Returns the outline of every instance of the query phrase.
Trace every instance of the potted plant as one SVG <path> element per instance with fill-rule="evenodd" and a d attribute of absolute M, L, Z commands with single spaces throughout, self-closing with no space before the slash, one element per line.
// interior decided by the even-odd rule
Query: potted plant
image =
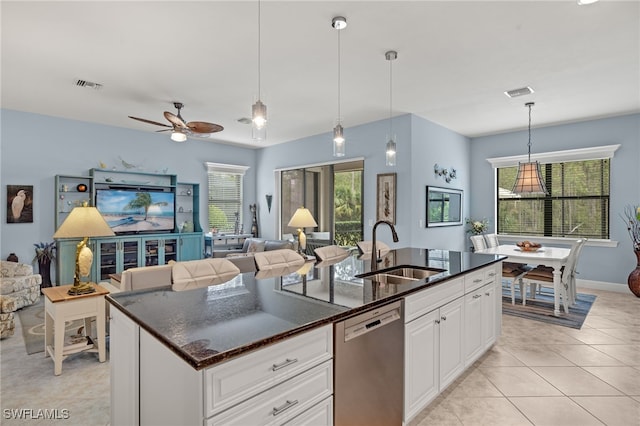
<path fill-rule="evenodd" d="M 631 272 L 628 278 L 628 284 L 631 291 L 638 297 L 640 297 L 640 206 L 626 206 L 622 218 L 626 225 L 633 247 L 637 262 L 636 268 Z"/>
<path fill-rule="evenodd" d="M 56 247 L 55 242 L 45 243 L 41 242 L 34 244 L 35 248 L 35 255 L 32 262 L 38 262 L 39 273 L 42 278 L 41 288 L 51 287 L 52 285 L 50 273 L 51 262 L 55 260 L 56 256 Z"/>

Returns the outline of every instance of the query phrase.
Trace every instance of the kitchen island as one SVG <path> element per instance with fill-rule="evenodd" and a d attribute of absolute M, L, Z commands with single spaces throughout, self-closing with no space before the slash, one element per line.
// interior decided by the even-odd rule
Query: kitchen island
<path fill-rule="evenodd" d="M 111 304 L 112 424 L 249 424 L 274 422 L 280 424 L 290 420 L 292 424 L 319 423 L 332 424 L 333 388 L 333 323 L 397 300 L 404 300 L 406 330 L 420 319 L 454 301 L 464 307 L 464 297 L 482 288 L 491 286 L 493 341 L 499 332 L 500 303 L 494 288 L 499 285 L 501 256 L 423 249 L 405 249 L 391 250 L 376 267 L 380 271 L 408 265 L 438 270 L 426 279 L 408 280 L 399 284 L 386 284 L 355 276 L 370 271 L 370 262 L 355 254 L 331 266 L 317 265 L 305 273 L 266 279 L 256 279 L 253 274 L 242 274 L 226 284 L 184 292 L 174 292 L 167 288 L 107 296 Z M 436 385 L 435 395 L 488 347 L 484 338 L 481 350 L 471 354 L 463 343 L 467 333 L 461 327 L 454 348 L 460 359 Z M 415 410 L 433 398 L 433 388 L 428 395 L 414 383 L 412 390 L 405 387 L 405 396 L 419 394 L 409 408 L 405 405 L 405 421 L 410 418 Z M 460 308 L 458 320 L 464 325 L 464 310 Z M 408 355 L 417 354 L 412 348 L 404 355 L 406 364 Z"/>

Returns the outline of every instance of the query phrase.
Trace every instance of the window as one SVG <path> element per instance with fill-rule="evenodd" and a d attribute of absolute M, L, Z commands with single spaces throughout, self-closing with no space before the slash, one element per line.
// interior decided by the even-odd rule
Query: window
<path fill-rule="evenodd" d="M 611 146 L 540 154 L 536 160 L 541 161 L 541 169 L 549 194 L 520 195 L 510 192 L 517 173 L 517 162 L 514 157 L 487 160 L 496 167 L 497 197 L 497 233 L 505 235 L 524 235 L 554 237 L 609 239 L 610 209 L 610 174 L 611 158 L 618 146 Z"/>
<path fill-rule="evenodd" d="M 215 228 L 217 232 L 236 233 L 240 233 L 243 229 L 243 178 L 248 167 L 213 163 L 206 163 L 208 174 L 208 221 L 210 229 Z"/>

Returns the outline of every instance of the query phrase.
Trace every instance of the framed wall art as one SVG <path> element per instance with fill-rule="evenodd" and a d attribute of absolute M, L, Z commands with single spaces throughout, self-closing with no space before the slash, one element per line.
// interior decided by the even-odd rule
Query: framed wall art
<path fill-rule="evenodd" d="M 33 185 L 7 185 L 7 223 L 33 223 Z"/>
<path fill-rule="evenodd" d="M 396 180 L 397 174 L 395 173 L 377 174 L 377 209 L 376 220 L 385 220 L 395 225 L 396 221 Z"/>

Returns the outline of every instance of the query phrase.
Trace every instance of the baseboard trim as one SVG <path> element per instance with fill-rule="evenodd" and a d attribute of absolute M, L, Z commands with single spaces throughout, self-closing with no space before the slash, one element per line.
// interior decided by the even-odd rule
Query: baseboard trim
<path fill-rule="evenodd" d="M 621 293 L 632 294 L 626 283 L 614 283 L 598 281 L 591 280 L 587 280 L 577 279 L 576 284 L 578 291 L 580 288 L 602 290 L 616 292 Z"/>

